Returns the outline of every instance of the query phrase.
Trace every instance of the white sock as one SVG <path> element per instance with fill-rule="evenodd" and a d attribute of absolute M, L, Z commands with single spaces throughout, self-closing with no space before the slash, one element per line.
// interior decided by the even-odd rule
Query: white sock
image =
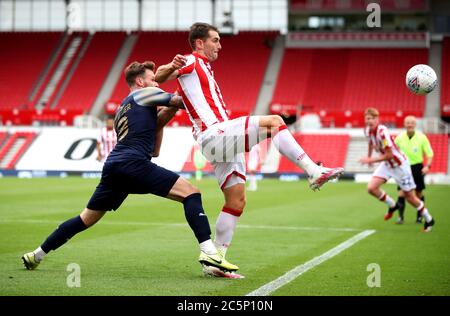
<path fill-rule="evenodd" d="M 35 259 L 35 260 L 39 262 L 40 261 L 41 261 L 46 254 L 41 248 L 42 247 L 38 247 L 33 253 L 34 253 Z"/>
<path fill-rule="evenodd" d="M 388 195 L 383 191 L 380 192 L 382 192 L 378 199 L 383 202 L 384 202 L 391 208 L 395 206 L 396 204 L 396 202 Z"/>
<path fill-rule="evenodd" d="M 226 212 L 222 211 L 219 215 L 216 222 L 215 232 L 215 239 L 214 241 L 216 246 L 222 253 L 225 256 L 227 250 L 232 240 L 233 236 L 239 217 L 240 216 L 235 216 Z"/>
<path fill-rule="evenodd" d="M 427 209 L 428 208 L 425 208 L 424 202 L 421 201 L 420 205 L 417 208 L 417 209 L 424 218 L 425 218 L 426 222 L 430 222 L 432 218 Z"/>
<path fill-rule="evenodd" d="M 250 188 L 254 189 L 255 190 L 257 189 L 257 185 L 256 176 L 253 174 L 252 173 L 249 177 L 250 183 Z"/>
<path fill-rule="evenodd" d="M 211 239 L 209 239 L 199 244 L 200 246 L 200 250 L 204 252 L 209 255 L 213 255 L 217 254 L 217 250 L 213 243 Z"/>
<path fill-rule="evenodd" d="M 295 139 L 287 128 L 284 128 L 272 137 L 273 142 L 275 146 L 282 155 L 286 157 L 292 162 L 305 171 L 308 175 L 312 175 L 319 168 L 316 163 L 313 162 L 305 152 L 301 146 L 297 143 Z"/>

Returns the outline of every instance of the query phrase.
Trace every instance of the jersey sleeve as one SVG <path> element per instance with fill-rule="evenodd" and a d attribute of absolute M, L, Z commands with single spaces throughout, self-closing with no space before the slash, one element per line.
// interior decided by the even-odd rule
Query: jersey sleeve
<path fill-rule="evenodd" d="M 424 151 L 427 158 L 430 158 L 434 156 L 434 153 L 431 147 L 431 145 L 428 139 L 425 135 L 423 135 L 423 139 L 422 144 L 423 151 Z"/>
<path fill-rule="evenodd" d="M 186 65 L 178 70 L 178 77 L 192 73 L 195 67 L 196 60 L 194 55 L 188 55 L 187 58 Z"/>
<path fill-rule="evenodd" d="M 388 131 L 387 128 L 380 128 L 379 131 L 379 137 L 381 141 L 382 147 L 383 149 L 388 148 L 392 148 L 393 146 L 393 144 L 391 136 Z"/>
<path fill-rule="evenodd" d="M 166 92 L 159 88 L 155 87 L 147 87 L 149 88 L 144 88 L 136 91 L 133 96 L 136 103 L 142 106 L 154 106 L 158 105 L 163 106 L 168 106 L 170 101 L 173 96 L 173 94 Z"/>

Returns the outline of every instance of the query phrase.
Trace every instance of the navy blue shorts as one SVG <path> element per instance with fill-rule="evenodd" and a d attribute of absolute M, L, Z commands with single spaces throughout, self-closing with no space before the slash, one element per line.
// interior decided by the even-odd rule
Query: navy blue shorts
<path fill-rule="evenodd" d="M 100 182 L 88 203 L 87 208 L 92 210 L 103 211 L 117 210 L 129 194 L 147 194 L 149 193 L 163 197 L 166 197 L 178 179 L 179 175 L 171 171 L 161 167 L 153 163 L 149 160 L 129 160 L 131 161 L 105 163 L 102 172 L 102 176 Z"/>

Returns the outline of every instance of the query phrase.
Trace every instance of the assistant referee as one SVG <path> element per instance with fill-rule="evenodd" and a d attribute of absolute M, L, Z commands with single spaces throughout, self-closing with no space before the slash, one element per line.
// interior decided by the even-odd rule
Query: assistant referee
<path fill-rule="evenodd" d="M 416 194 L 422 201 L 426 201 L 423 192 L 425 188 L 424 176 L 429 172 L 434 154 L 429 141 L 425 134 L 415 130 L 416 126 L 416 118 L 413 116 L 407 116 L 404 120 L 404 126 L 406 130 L 399 134 L 395 139 L 395 143 L 406 156 L 410 164 L 414 180 L 416 184 Z M 399 190 L 399 196 L 397 202 L 399 206 L 399 217 L 397 221 L 398 224 L 402 224 L 404 220 L 405 200 L 403 192 Z M 416 222 L 421 224 L 422 218 L 418 211 L 417 215 Z M 426 158 L 426 163 L 424 166 L 424 155 Z"/>

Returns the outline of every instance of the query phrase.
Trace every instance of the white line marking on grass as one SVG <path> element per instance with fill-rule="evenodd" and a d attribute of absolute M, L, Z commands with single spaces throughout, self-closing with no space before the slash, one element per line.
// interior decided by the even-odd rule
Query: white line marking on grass
<path fill-rule="evenodd" d="M 337 231 L 344 232 L 361 231 L 361 229 L 351 228 L 347 228 L 325 227 L 317 227 L 295 226 L 282 226 L 260 225 L 252 225 L 238 224 L 238 228 L 262 229 L 284 230 L 296 230 L 317 231 Z"/>
<path fill-rule="evenodd" d="M 332 258 L 340 253 L 346 249 L 352 246 L 361 240 L 374 233 L 375 233 L 375 230 L 366 230 L 345 241 L 337 246 L 319 256 L 314 258 L 307 262 L 294 268 L 278 278 L 247 294 L 247 296 L 265 296 L 269 295 L 275 291 L 288 283 L 292 281 L 304 273 L 325 261 Z"/>
<path fill-rule="evenodd" d="M 242 228 L 245 229 L 256 229 L 279 230 L 289 230 L 312 231 L 329 231 L 346 232 L 361 231 L 361 229 L 351 228 L 322 227 L 291 226 L 283 226 L 261 225 L 251 225 L 239 224 L 238 229 Z M 115 225 L 122 226 L 126 225 L 145 226 L 157 226 L 180 227 L 188 227 L 188 223 L 175 223 L 153 222 L 122 221 L 100 221 L 99 224 L 102 225 Z M 63 220 L 52 220 L 30 219 L 0 219 L 0 223 L 15 222 L 21 223 L 54 224 L 59 224 L 63 222 Z"/>

